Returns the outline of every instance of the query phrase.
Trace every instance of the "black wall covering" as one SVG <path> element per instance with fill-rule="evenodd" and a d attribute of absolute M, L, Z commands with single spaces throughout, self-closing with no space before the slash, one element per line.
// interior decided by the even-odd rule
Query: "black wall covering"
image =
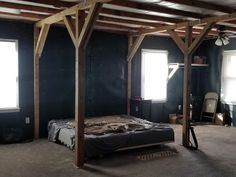
<path fill-rule="evenodd" d="M 87 48 L 86 55 L 86 72 L 87 76 L 86 87 L 86 116 L 96 116 L 116 114 L 122 114 L 126 113 L 126 100 L 127 70 L 126 66 L 127 48 L 127 36 L 95 31 L 92 35 Z M 75 53 L 73 45 L 66 29 L 62 27 L 51 27 L 48 36 L 42 56 L 40 60 L 40 136 L 47 136 L 47 124 L 49 120 L 53 119 L 74 118 L 74 93 L 75 79 L 74 75 L 75 69 Z M 33 139 L 34 118 L 33 89 L 33 24 L 20 23 L 16 22 L 0 21 L 0 38 L 15 39 L 19 40 L 19 78 L 20 112 L 16 113 L 0 113 L 0 141 L 5 140 L 7 136 L 13 136 L 8 141 Z M 30 124 L 25 124 L 25 117 L 30 117 Z"/>
<path fill-rule="evenodd" d="M 33 136 L 33 112 L 34 114 L 33 105 L 33 57 L 32 59 L 33 53 L 33 26 L 29 24 L 20 23 L 12 22 L 6 22 L 0 21 L 0 39 L 17 39 L 18 41 L 19 68 L 19 98 L 20 112 L 14 113 L 0 113 L 0 139 L 7 139 L 6 137 L 11 136 L 17 135 L 16 141 L 21 140 L 31 139 Z M 30 117 L 30 124 L 25 124 L 25 117 Z M 2 135 L 6 135 L 4 138 Z"/>
<path fill-rule="evenodd" d="M 86 54 L 86 117 L 120 114 L 126 114 L 127 82 L 127 36 L 103 32 L 94 31 L 87 47 Z M 62 27 L 51 27 L 40 62 L 40 136 L 47 136 L 47 124 L 49 120 L 55 119 L 74 118 L 74 81 L 75 63 L 74 47 L 66 29 Z M 19 135 L 21 140 L 33 139 L 34 116 L 33 91 L 33 25 L 25 23 L 0 21 L 0 38 L 14 39 L 18 39 L 19 43 L 19 83 L 20 105 L 21 110 L 17 113 L 0 113 L 0 138 L 5 139 L 2 135 L 12 131 Z M 192 76 L 192 90 L 193 96 L 202 96 L 208 91 L 220 91 L 219 78 L 220 73 L 216 74 L 219 69 L 220 65 L 213 62 L 219 54 L 220 50 L 207 41 L 200 48 L 197 54 L 206 55 L 209 60 L 211 67 L 202 69 L 193 69 Z M 150 49 L 169 50 L 169 63 L 178 62 L 183 62 L 183 55 L 171 38 L 162 37 L 146 37 L 133 60 L 132 67 L 132 97 L 136 96 L 140 96 L 141 78 L 141 48 Z M 168 83 L 168 100 L 164 103 L 152 103 L 152 115 L 150 120 L 156 122 L 168 122 L 168 117 L 169 113 L 176 113 L 178 105 L 182 103 L 183 69 L 179 69 L 173 77 Z M 30 117 L 30 124 L 25 124 L 25 117 Z M 208 46 L 213 52 L 205 50 Z M 212 77 L 207 76 L 211 73 Z"/>
<path fill-rule="evenodd" d="M 120 114 L 126 114 L 126 75 L 127 71 L 126 67 L 127 45 L 127 40 L 126 36 L 102 32 L 95 31 L 92 35 L 88 44 L 86 52 L 86 117 Z M 75 69 L 75 52 L 74 47 L 67 31 L 65 28 L 51 28 L 49 32 L 42 58 L 40 60 L 40 97 L 41 115 L 40 128 L 42 137 L 47 135 L 47 123 L 52 119 L 57 119 L 74 118 L 74 105 Z"/>

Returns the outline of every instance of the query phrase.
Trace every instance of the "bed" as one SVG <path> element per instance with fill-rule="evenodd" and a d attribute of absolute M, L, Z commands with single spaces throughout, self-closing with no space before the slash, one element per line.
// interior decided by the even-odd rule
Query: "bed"
<path fill-rule="evenodd" d="M 174 133 L 173 129 L 166 124 L 153 123 L 148 121 L 130 116 L 124 115 L 119 115 L 115 116 L 110 116 L 90 118 L 85 118 L 85 127 L 84 131 L 85 137 L 85 156 L 88 157 L 99 156 L 114 152 L 115 151 L 155 145 L 162 144 L 174 141 Z M 73 119 L 68 119 L 64 120 L 51 120 L 48 124 L 48 141 L 60 143 L 65 145 L 71 149 L 74 149 L 75 143 L 75 132 L 74 128 L 75 124 Z"/>

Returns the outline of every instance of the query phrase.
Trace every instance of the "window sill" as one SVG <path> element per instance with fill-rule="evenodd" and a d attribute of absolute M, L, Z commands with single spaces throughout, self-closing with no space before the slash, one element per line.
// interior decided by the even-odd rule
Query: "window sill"
<path fill-rule="evenodd" d="M 158 103 L 162 104 L 167 102 L 167 100 L 152 100 L 152 103 Z"/>
<path fill-rule="evenodd" d="M 9 109 L 5 108 L 7 109 L 0 109 L 0 113 L 11 113 L 20 112 L 20 108 L 7 108 Z"/>

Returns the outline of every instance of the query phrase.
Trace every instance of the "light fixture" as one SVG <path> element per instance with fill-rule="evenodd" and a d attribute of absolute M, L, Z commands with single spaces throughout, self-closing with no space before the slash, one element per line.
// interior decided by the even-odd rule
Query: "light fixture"
<path fill-rule="evenodd" d="M 224 46 L 229 44 L 229 37 L 223 32 L 219 33 L 219 37 L 218 35 L 216 42 L 215 40 L 215 45 L 220 46 Z"/>
<path fill-rule="evenodd" d="M 215 45 L 220 46 L 224 45 L 223 44 L 223 42 L 219 36 L 215 42 Z"/>

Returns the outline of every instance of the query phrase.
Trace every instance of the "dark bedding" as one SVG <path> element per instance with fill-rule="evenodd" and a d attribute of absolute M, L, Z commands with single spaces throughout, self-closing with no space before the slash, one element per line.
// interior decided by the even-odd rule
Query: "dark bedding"
<path fill-rule="evenodd" d="M 86 157 L 97 156 L 113 152 L 122 149 L 148 145 L 158 144 L 162 144 L 168 142 L 174 141 L 174 132 L 172 128 L 165 124 L 154 123 L 141 119 L 129 116 L 121 115 L 123 116 L 109 116 L 97 118 L 87 118 L 85 121 L 85 153 Z M 51 120 L 48 125 L 48 137 L 49 141 L 62 143 L 72 149 L 74 148 L 74 140 L 75 136 L 74 125 L 74 120 Z"/>

